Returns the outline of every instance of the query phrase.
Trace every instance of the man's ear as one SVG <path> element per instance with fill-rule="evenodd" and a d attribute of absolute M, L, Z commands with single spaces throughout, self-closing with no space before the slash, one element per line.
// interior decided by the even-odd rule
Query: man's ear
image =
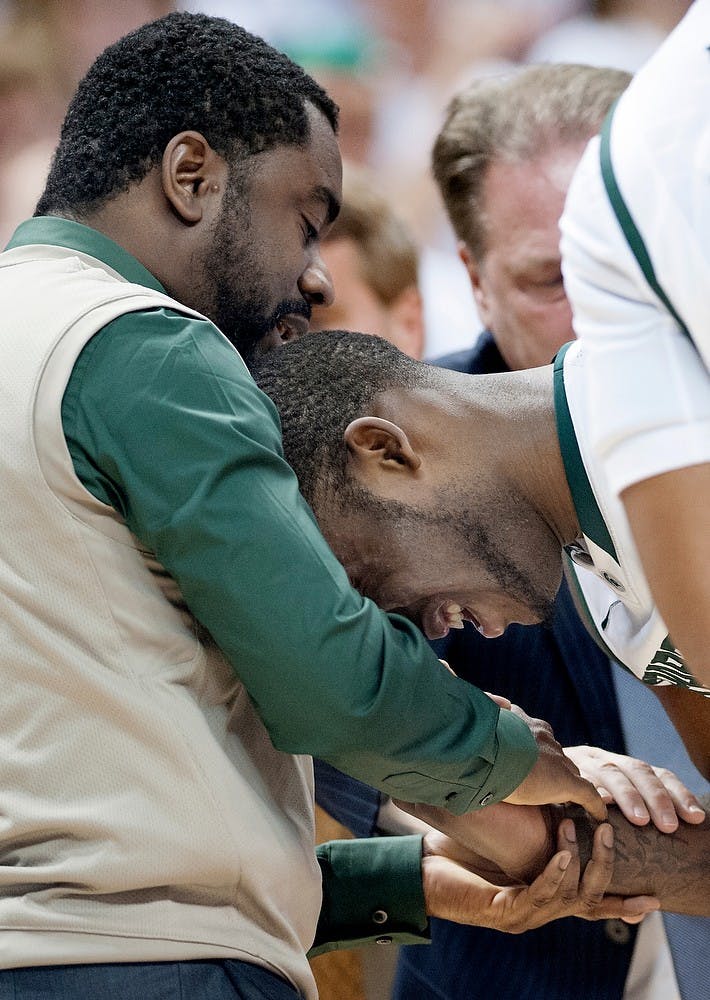
<path fill-rule="evenodd" d="M 175 135 L 167 144 L 163 153 L 161 168 L 161 180 L 164 193 L 178 217 L 188 224 L 192 225 L 201 221 L 207 200 L 218 196 L 221 201 L 222 188 L 226 174 L 226 166 L 223 159 L 215 152 L 200 132 L 186 131 Z"/>
<path fill-rule="evenodd" d="M 487 326 L 489 325 L 489 315 L 488 298 L 484 279 L 483 281 L 481 262 L 474 257 L 465 243 L 461 240 L 458 244 L 458 254 L 464 265 L 469 276 L 474 297 L 481 321 Z"/>
<path fill-rule="evenodd" d="M 353 460 L 361 465 L 363 473 L 380 471 L 411 472 L 417 471 L 421 465 L 421 458 L 412 447 L 405 432 L 397 425 L 385 419 L 373 416 L 364 416 L 351 421 L 344 431 L 344 439 Z"/>

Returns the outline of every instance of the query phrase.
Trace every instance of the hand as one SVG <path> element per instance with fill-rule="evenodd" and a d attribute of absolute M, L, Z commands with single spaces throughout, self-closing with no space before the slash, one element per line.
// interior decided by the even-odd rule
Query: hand
<path fill-rule="evenodd" d="M 564 747 L 564 754 L 575 763 L 583 777 L 592 782 L 606 803 L 615 802 L 629 822 L 639 826 L 647 825 L 650 819 L 661 832 L 672 833 L 679 827 L 678 817 L 695 825 L 703 821 L 705 814 L 698 800 L 674 773 L 666 769 L 653 766 L 637 759 L 590 746 Z"/>
<path fill-rule="evenodd" d="M 466 849 L 435 830 L 424 836 L 422 871 L 426 908 L 429 915 L 457 922 L 489 927 L 511 933 L 521 933 L 563 916 L 578 916 L 588 919 L 620 918 L 633 923 L 642 920 L 646 913 L 659 908 L 658 899 L 643 896 L 626 899 L 604 895 L 612 876 L 614 857 L 612 827 L 602 824 L 595 833 L 592 857 L 580 879 L 579 859 L 572 821 L 564 820 L 560 825 L 557 836 L 558 851 L 530 886 L 502 888 L 485 880 L 475 870 L 478 859 L 473 856 L 474 872 L 469 867 Z"/>
<path fill-rule="evenodd" d="M 510 710 L 524 721 L 532 731 L 539 749 L 539 757 L 533 768 L 522 782 L 504 801 L 514 804 L 537 805 L 551 803 L 573 802 L 583 806 L 597 821 L 604 821 L 607 816 L 606 806 L 593 784 L 581 776 L 576 766 L 564 753 L 561 746 L 555 739 L 551 727 L 544 721 L 530 717 L 518 706 L 512 705 Z"/>
<path fill-rule="evenodd" d="M 551 810 L 533 806 L 516 806 L 503 802 L 461 815 L 455 815 L 443 808 L 421 803 L 395 802 L 397 806 L 434 830 L 446 836 L 449 843 L 459 845 L 467 862 L 467 867 L 500 886 L 533 881 L 542 871 L 554 852 L 557 817 L 553 817 Z M 451 846 L 448 853 L 451 858 Z"/>

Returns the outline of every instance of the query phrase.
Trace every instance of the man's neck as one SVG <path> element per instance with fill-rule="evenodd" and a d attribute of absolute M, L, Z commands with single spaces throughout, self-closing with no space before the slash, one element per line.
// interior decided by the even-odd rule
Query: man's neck
<path fill-rule="evenodd" d="M 498 470 L 498 476 L 542 518 L 561 546 L 571 543 L 580 533 L 579 523 L 566 477 L 559 444 L 554 407 L 552 365 L 539 368 L 480 377 L 468 377 L 471 410 L 465 418 L 467 428 L 475 425 L 478 429 L 469 462 L 474 466 L 489 463 Z"/>

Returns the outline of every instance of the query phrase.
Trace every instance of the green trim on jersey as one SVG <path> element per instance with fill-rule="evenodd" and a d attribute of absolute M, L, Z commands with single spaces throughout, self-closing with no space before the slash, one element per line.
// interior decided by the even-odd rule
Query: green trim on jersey
<path fill-rule="evenodd" d="M 686 326 L 658 281 L 647 248 L 622 195 L 615 176 L 611 159 L 611 132 L 613 117 L 617 102 L 615 102 L 606 117 L 601 130 L 600 141 L 600 161 L 601 173 L 609 201 L 626 240 L 649 285 L 676 321 L 682 331 L 692 342 L 692 338 Z"/>
<path fill-rule="evenodd" d="M 558 352 L 554 361 L 554 402 L 558 436 L 566 477 L 583 534 L 605 551 L 618 563 L 618 557 L 609 531 L 599 508 L 585 469 L 573 425 L 565 391 L 563 361 L 570 344 L 566 344 Z"/>

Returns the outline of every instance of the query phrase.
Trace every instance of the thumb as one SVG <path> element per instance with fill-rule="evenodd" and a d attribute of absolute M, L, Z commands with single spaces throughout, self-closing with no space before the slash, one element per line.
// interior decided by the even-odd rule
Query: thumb
<path fill-rule="evenodd" d="M 568 797 L 569 801 L 579 804 L 595 819 L 600 822 L 604 822 L 607 818 L 607 809 L 604 801 L 593 784 L 580 776 L 571 776 L 572 784 Z"/>

